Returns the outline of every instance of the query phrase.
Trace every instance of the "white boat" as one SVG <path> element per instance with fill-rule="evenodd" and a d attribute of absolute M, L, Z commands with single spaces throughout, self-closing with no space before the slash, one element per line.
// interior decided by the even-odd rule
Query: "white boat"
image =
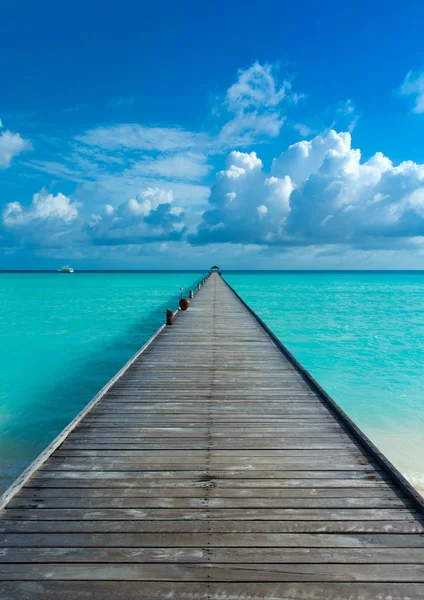
<path fill-rule="evenodd" d="M 63 273 L 73 273 L 74 271 L 74 269 L 72 267 L 68 266 L 62 266 L 59 270 L 58 268 L 58 272 Z"/>

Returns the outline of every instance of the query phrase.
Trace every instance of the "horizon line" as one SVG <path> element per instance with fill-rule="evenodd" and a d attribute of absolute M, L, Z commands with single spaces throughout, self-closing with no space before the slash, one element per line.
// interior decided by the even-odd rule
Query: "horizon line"
<path fill-rule="evenodd" d="M 424 273 L 424 269 L 232 269 L 220 269 L 221 272 L 232 273 L 326 273 Z M 183 272 L 192 273 L 198 273 L 209 272 L 211 268 L 187 269 L 153 269 L 75 269 L 73 274 L 78 273 L 179 273 Z M 0 273 L 58 273 L 57 269 L 0 269 Z"/>

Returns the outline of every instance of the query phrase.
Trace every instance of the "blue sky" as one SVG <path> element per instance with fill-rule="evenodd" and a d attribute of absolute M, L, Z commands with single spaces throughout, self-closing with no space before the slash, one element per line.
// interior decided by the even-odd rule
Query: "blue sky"
<path fill-rule="evenodd" d="M 6 2 L 2 16 L 0 66 L 2 75 L 0 102 L 0 268 L 55 268 L 66 261 L 78 268 L 199 268 L 216 261 L 229 268 L 420 268 L 424 265 L 424 43 L 421 30 L 424 14 L 423 3 L 358 2 L 344 6 L 339 2 L 310 2 L 212 3 L 159 1 L 151 4 L 123 1 L 117 4 L 77 1 L 66 7 L 61 3 Z"/>

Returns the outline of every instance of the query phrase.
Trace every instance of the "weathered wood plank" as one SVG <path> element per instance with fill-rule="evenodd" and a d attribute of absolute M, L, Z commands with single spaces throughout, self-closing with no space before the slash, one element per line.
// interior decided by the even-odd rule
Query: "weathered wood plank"
<path fill-rule="evenodd" d="M 199 563 L 190 564 L 162 563 L 136 564 L 132 563 L 92 564 L 25 563 L 23 564 L 0 564 L 0 579 L 11 581 L 31 581 L 43 579 L 51 580 L 116 581 L 190 581 L 209 582 L 213 581 L 240 582 L 240 580 L 247 582 L 347 582 L 351 581 L 366 582 L 417 582 L 424 583 L 424 570 L 421 564 L 363 564 L 359 563 L 331 564 L 279 564 L 247 563 L 243 564 Z"/>
<path fill-rule="evenodd" d="M 49 497 L 41 499 L 22 497 L 16 499 L 11 502 L 9 507 L 14 509 L 18 508 L 41 509 L 47 508 L 51 509 L 66 508 L 102 508 L 106 509 L 117 508 L 200 508 L 254 508 L 258 509 L 271 508 L 303 508 L 307 509 L 330 508 L 360 508 L 364 509 L 377 508 L 411 508 L 411 503 L 399 498 L 369 498 L 365 497 L 331 498 L 260 498 L 204 498 L 173 498 L 166 495 L 158 498 L 112 498 L 108 496 L 103 498 L 55 498 Z"/>
<path fill-rule="evenodd" d="M 78 523 L 61 521 L 56 523 L 43 523 L 43 530 L 35 522 L 28 522 L 28 531 L 22 532 L 22 523 L 14 522 L 10 524 L 11 531 L 0 536 L 0 548 L 17 547 L 85 547 L 89 548 L 140 547 L 222 547 L 235 548 L 239 547 L 282 548 L 365 548 L 372 549 L 381 547 L 424 548 L 423 535 L 415 532 L 402 531 L 394 526 L 392 532 L 386 522 L 384 528 L 379 529 L 370 524 L 368 530 L 361 531 L 357 523 L 341 523 L 339 529 L 333 532 L 326 531 L 327 527 L 323 526 L 321 531 L 318 524 L 305 531 L 266 532 L 248 531 L 252 524 L 246 523 L 244 528 L 234 527 L 235 531 L 227 531 L 224 523 L 218 523 L 209 533 L 200 521 L 195 528 L 194 523 L 182 523 L 181 532 L 176 524 L 168 528 L 161 523 L 153 524 L 144 521 L 142 528 L 146 531 L 138 532 L 135 522 L 120 522 L 115 532 L 108 521 L 102 528 L 100 523 L 96 523 L 97 529 L 93 528 L 93 522 Z"/>
<path fill-rule="evenodd" d="M 283 450 L 263 449 L 239 450 L 240 449 L 227 450 L 207 448 L 199 450 L 188 449 L 176 450 L 105 450 L 57 450 L 53 458 L 64 457 L 88 457 L 99 458 L 114 457 L 131 458 L 139 460 L 142 465 L 145 459 L 157 457 L 186 459 L 188 456 L 192 459 L 201 459 L 208 455 L 217 460 L 224 461 L 229 458 L 244 459 L 251 457 L 268 459 L 273 458 L 277 459 L 281 457 L 311 457 L 320 456 L 363 457 L 367 455 L 359 451 L 355 448 L 341 449 L 322 449 L 319 453 L 315 450 L 307 449 L 287 449 Z"/>
<path fill-rule="evenodd" d="M 88 478 L 86 472 L 76 477 L 63 477 L 59 471 L 57 477 L 46 477 L 43 471 L 39 477 L 33 477 L 26 487 L 31 488 L 50 488 L 54 487 L 61 488 L 108 488 L 112 487 L 117 488 L 163 488 L 165 483 L 168 488 L 199 488 L 206 489 L 215 488 L 224 489 L 228 488 L 255 489 L 271 488 L 278 489 L 304 488 L 325 489 L 361 488 L 386 489 L 386 483 L 375 474 L 365 478 L 348 478 L 351 472 L 341 472 L 340 477 L 330 479 L 325 477 L 307 477 L 310 473 L 302 471 L 303 478 L 277 478 L 273 479 L 264 477 L 248 479 L 242 478 L 230 478 L 226 479 L 214 477 L 207 473 L 195 478 L 191 472 L 192 477 L 170 478 L 165 481 L 162 477 L 145 479 L 132 477 L 125 474 L 121 477 L 113 478 L 104 477 Z"/>
<path fill-rule="evenodd" d="M 295 456 L 295 457 L 259 459 L 252 458 L 247 460 L 242 460 L 235 458 L 221 459 L 210 459 L 209 463 L 210 469 L 214 471 L 218 469 L 230 472 L 249 471 L 249 474 L 258 470 L 261 472 L 299 470 L 314 470 L 333 471 L 337 469 L 345 471 L 350 470 L 359 471 L 364 470 L 369 471 L 374 465 L 377 471 L 381 471 L 380 467 L 374 463 L 362 458 L 353 457 L 349 458 L 340 457 L 340 459 L 328 457 L 307 457 Z M 140 469 L 140 463 L 138 459 L 109 457 L 103 458 L 76 457 L 58 458 L 50 461 L 44 466 L 44 471 L 96 471 L 135 470 Z M 143 459 L 143 469 L 163 471 L 172 470 L 195 471 L 199 469 L 200 460 L 181 463 L 178 459 L 172 460 L 159 457 L 155 459 Z"/>
<path fill-rule="evenodd" d="M 385 600 L 420 600 L 424 598 L 424 584 L 398 583 L 311 583 L 307 582 L 293 583 L 217 583 L 175 582 L 169 583 L 145 582 L 141 585 L 137 582 L 100 582 L 92 581 L 87 587 L 87 582 L 67 581 L 43 581 L 7 582 L 0 585 L 0 597 L 4 600 L 61 600 L 87 600 L 87 592 L 89 588 L 90 600 L 120 599 L 124 597 L 128 600 L 163 600 L 171 595 L 172 600 L 221 600 L 225 599 L 238 600 Z"/>
<path fill-rule="evenodd" d="M 257 548 L 245 547 L 219 548 L 209 547 L 185 547 L 171 548 L 150 547 L 130 548 L 121 547 L 109 548 L 74 548 L 70 547 L 66 548 L 23 548 L 19 547 L 0 549 L 0 563 L 88 563 L 202 563 L 206 562 L 217 563 L 251 563 L 258 559 Z M 260 564 L 320 563 L 399 564 L 424 564 L 424 547 L 410 548 L 389 547 L 367 548 L 272 548 L 262 548 L 260 555 Z"/>
<path fill-rule="evenodd" d="M 248 455 L 253 454 L 248 450 L 255 450 L 258 454 L 262 451 L 274 452 L 280 450 L 310 450 L 316 456 L 318 450 L 326 451 L 337 450 L 344 450 L 364 456 L 347 436 L 338 434 L 299 436 L 292 435 L 279 437 L 269 436 L 257 436 L 249 435 L 237 438 L 223 435 L 216 436 L 211 430 L 203 436 L 179 436 L 175 435 L 167 436 L 131 436 L 131 432 L 126 432 L 120 435 L 120 431 L 110 436 L 104 434 L 100 436 L 94 435 L 77 437 L 73 436 L 61 446 L 60 452 L 68 449 L 83 450 L 85 445 L 99 445 L 101 450 L 138 450 L 148 450 L 142 446 L 153 445 L 153 450 L 160 450 L 156 446 L 166 445 L 179 446 L 187 446 L 187 450 L 203 450 L 194 446 L 207 444 L 212 452 L 231 450 L 243 450 L 243 454 Z"/>
<path fill-rule="evenodd" d="M 218 509 L 212 508 L 200 509 L 120 509 L 116 508 L 100 509 L 80 509 L 76 508 L 48 509 L 33 509 L 5 508 L 4 513 L 5 519 L 50 520 L 170 520 L 200 520 L 205 519 L 237 521 L 250 520 L 279 520 L 309 521 L 314 520 L 324 521 L 341 520 L 385 520 L 392 521 L 409 520 L 416 521 L 417 511 L 406 508 L 370 509 L 336 509 L 279 509 L 271 508 L 261 509 L 253 508 L 234 509 L 228 508 Z"/>
<path fill-rule="evenodd" d="M 223 499 L 228 498 L 267 499 L 271 498 L 284 500 L 289 498 L 302 499 L 343 498 L 347 499 L 362 498 L 380 499 L 385 498 L 405 500 L 395 489 L 386 486 L 359 488 L 352 487 L 340 488 L 231 488 L 208 487 L 206 491 L 209 498 Z M 20 492 L 19 499 L 30 498 L 34 499 L 73 498 L 166 498 L 205 498 L 205 489 L 200 487 L 147 487 L 125 488 L 115 487 L 99 488 L 95 487 L 79 488 L 56 488 L 50 487 L 34 488 L 28 486 Z"/>
<path fill-rule="evenodd" d="M 262 534 L 266 533 L 279 534 L 294 533 L 309 534 L 368 533 L 417 534 L 422 535 L 424 531 L 424 525 L 417 520 L 401 520 L 397 521 L 389 520 L 378 521 L 374 520 L 334 520 L 326 521 L 316 520 L 312 521 L 296 520 L 214 520 L 207 519 L 197 520 L 124 520 L 84 520 L 25 520 L 21 519 L 9 520 L 3 519 L 0 523 L 0 532 L 11 534 L 16 533 L 27 533 L 88 532 L 109 532 L 162 533 L 169 534 L 177 532 L 184 533 L 201 533 L 208 536 L 212 533 L 243 533 Z"/>
<path fill-rule="evenodd" d="M 214 479 L 231 480 L 255 480 L 264 479 L 268 482 L 273 479 L 307 479 L 316 480 L 320 479 L 382 481 L 382 475 L 377 471 L 372 469 L 354 470 L 282 470 L 274 470 L 270 471 L 263 469 L 256 471 L 223 470 L 219 471 L 211 471 L 205 475 L 205 471 L 168 470 L 121 470 L 101 471 L 79 470 L 72 471 L 43 469 L 42 476 L 44 480 L 53 479 L 83 479 L 95 481 L 100 480 L 143 480 L 147 481 L 161 479 L 163 484 L 164 479 L 177 479 L 206 478 L 209 482 Z"/>

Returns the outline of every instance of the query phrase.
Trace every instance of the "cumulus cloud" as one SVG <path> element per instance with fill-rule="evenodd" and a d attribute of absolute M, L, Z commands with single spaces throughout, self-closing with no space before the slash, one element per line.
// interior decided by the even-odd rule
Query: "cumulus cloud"
<path fill-rule="evenodd" d="M 264 174 L 262 162 L 254 152 L 248 153 L 232 151 L 227 160 L 226 169 L 217 174 L 215 184 L 212 189 L 209 201 L 211 208 L 204 213 L 202 222 L 196 235 L 191 238 L 192 243 L 232 242 L 237 243 L 270 243 L 280 240 L 283 234 L 285 220 L 290 210 L 289 200 L 293 187 L 289 177 L 278 178 Z"/>
<path fill-rule="evenodd" d="M 56 220 L 68 223 L 77 218 L 78 214 L 78 210 L 77 205 L 64 195 L 60 193 L 55 196 L 42 191 L 34 195 L 30 207 L 24 207 L 18 202 L 13 202 L 6 205 L 3 214 L 3 223 L 9 226 L 22 226 L 35 221 Z"/>
<path fill-rule="evenodd" d="M 341 133 L 337 134 L 332 130 L 327 136 L 316 136 L 312 141 L 301 141 L 292 145 L 277 158 L 272 161 L 272 174 L 278 177 L 289 176 L 294 185 L 298 186 L 307 180 L 311 175 L 319 170 L 323 163 L 326 156 L 330 153 L 346 154 L 350 149 L 351 141 L 351 137 L 349 133 Z"/>
<path fill-rule="evenodd" d="M 414 100 L 413 112 L 418 113 L 424 113 L 424 71 L 410 71 L 406 76 L 399 90 L 402 95 L 412 96 Z"/>
<path fill-rule="evenodd" d="M 408 160 L 396 165 L 379 152 L 364 162 L 360 150 L 353 148 L 350 132 L 332 132 L 293 144 L 272 161 L 268 170 L 255 152 L 232 151 L 227 158 L 226 167 L 216 175 L 206 209 L 199 213 L 198 208 L 185 210 L 175 204 L 173 191 L 167 187 L 147 186 L 136 194 L 123 194 L 124 201 L 106 203 L 101 211 L 90 214 L 80 205 L 63 194 L 50 194 L 43 190 L 34 196 L 29 207 L 14 201 L 7 204 L 2 215 L 0 238 L 2 246 L 60 247 L 81 242 L 87 245 L 108 246 L 183 243 L 217 245 L 232 244 L 234 248 L 242 246 L 269 248 L 279 246 L 283 249 L 305 246 L 331 251 L 331 247 L 353 248 L 365 250 L 415 247 L 424 243 L 424 166 Z"/>
<path fill-rule="evenodd" d="M 32 246 L 49 247 L 62 246 L 70 241 L 70 237 L 74 236 L 79 218 L 79 205 L 61 193 L 54 195 L 43 190 L 33 195 L 30 206 L 24 206 L 18 202 L 7 203 L 2 214 L 0 243 L 4 246 Z"/>
<path fill-rule="evenodd" d="M 158 188 L 148 188 L 136 196 L 121 204 L 115 208 L 110 205 L 106 205 L 102 214 L 92 216 L 88 229 L 89 235 L 95 244 L 100 245 L 140 244 L 155 242 L 178 241 L 184 237 L 186 230 L 184 222 L 184 212 L 180 207 L 172 205 L 173 195 L 171 191 Z"/>
<path fill-rule="evenodd" d="M 6 169 L 10 167 L 13 158 L 17 156 L 24 151 L 31 149 L 31 144 L 25 140 L 17 133 L 13 133 L 8 130 L 4 130 L 0 135 L 0 169 Z M 4 127 L 0 119 L 0 128 Z"/>
<path fill-rule="evenodd" d="M 387 247 L 387 239 L 396 240 L 409 239 L 424 236 L 424 166 L 408 161 L 396 166 L 381 153 L 377 153 L 367 161 L 362 162 L 360 150 L 351 148 L 351 133 L 330 131 L 327 135 L 294 144 L 273 161 L 270 174 L 264 172 L 262 161 L 253 153 L 231 152 L 225 170 L 218 173 L 209 200 L 209 209 L 204 213 L 196 234 L 192 238 L 193 244 L 229 241 L 250 244 L 277 244 L 289 246 L 343 243 L 359 247 Z"/>
<path fill-rule="evenodd" d="M 61 193 L 54 195 L 43 190 L 34 195 L 30 205 L 24 206 L 18 202 L 8 203 L 3 210 L 0 231 L 0 244 L 4 247 L 57 248 L 82 243 L 86 246 L 93 245 L 105 245 L 114 246 L 176 241 L 183 239 L 187 229 L 184 221 L 185 213 L 180 207 L 174 205 L 172 191 L 159 188 L 147 188 L 135 196 L 121 203 L 115 207 L 109 204 L 105 204 L 100 214 L 89 214 L 83 210 L 81 203 L 77 203 Z"/>
<path fill-rule="evenodd" d="M 281 111 L 282 102 L 295 103 L 304 95 L 293 92 L 291 82 L 285 79 L 280 82 L 278 78 L 278 66 L 266 63 L 262 65 L 258 62 L 254 62 L 248 69 L 238 71 L 236 82 L 229 87 L 224 98 L 224 106 L 227 110 L 229 118 L 221 130 L 219 138 L 221 143 L 233 143 L 239 145 L 247 144 L 262 136 L 274 137 L 279 134 L 285 118 Z"/>

